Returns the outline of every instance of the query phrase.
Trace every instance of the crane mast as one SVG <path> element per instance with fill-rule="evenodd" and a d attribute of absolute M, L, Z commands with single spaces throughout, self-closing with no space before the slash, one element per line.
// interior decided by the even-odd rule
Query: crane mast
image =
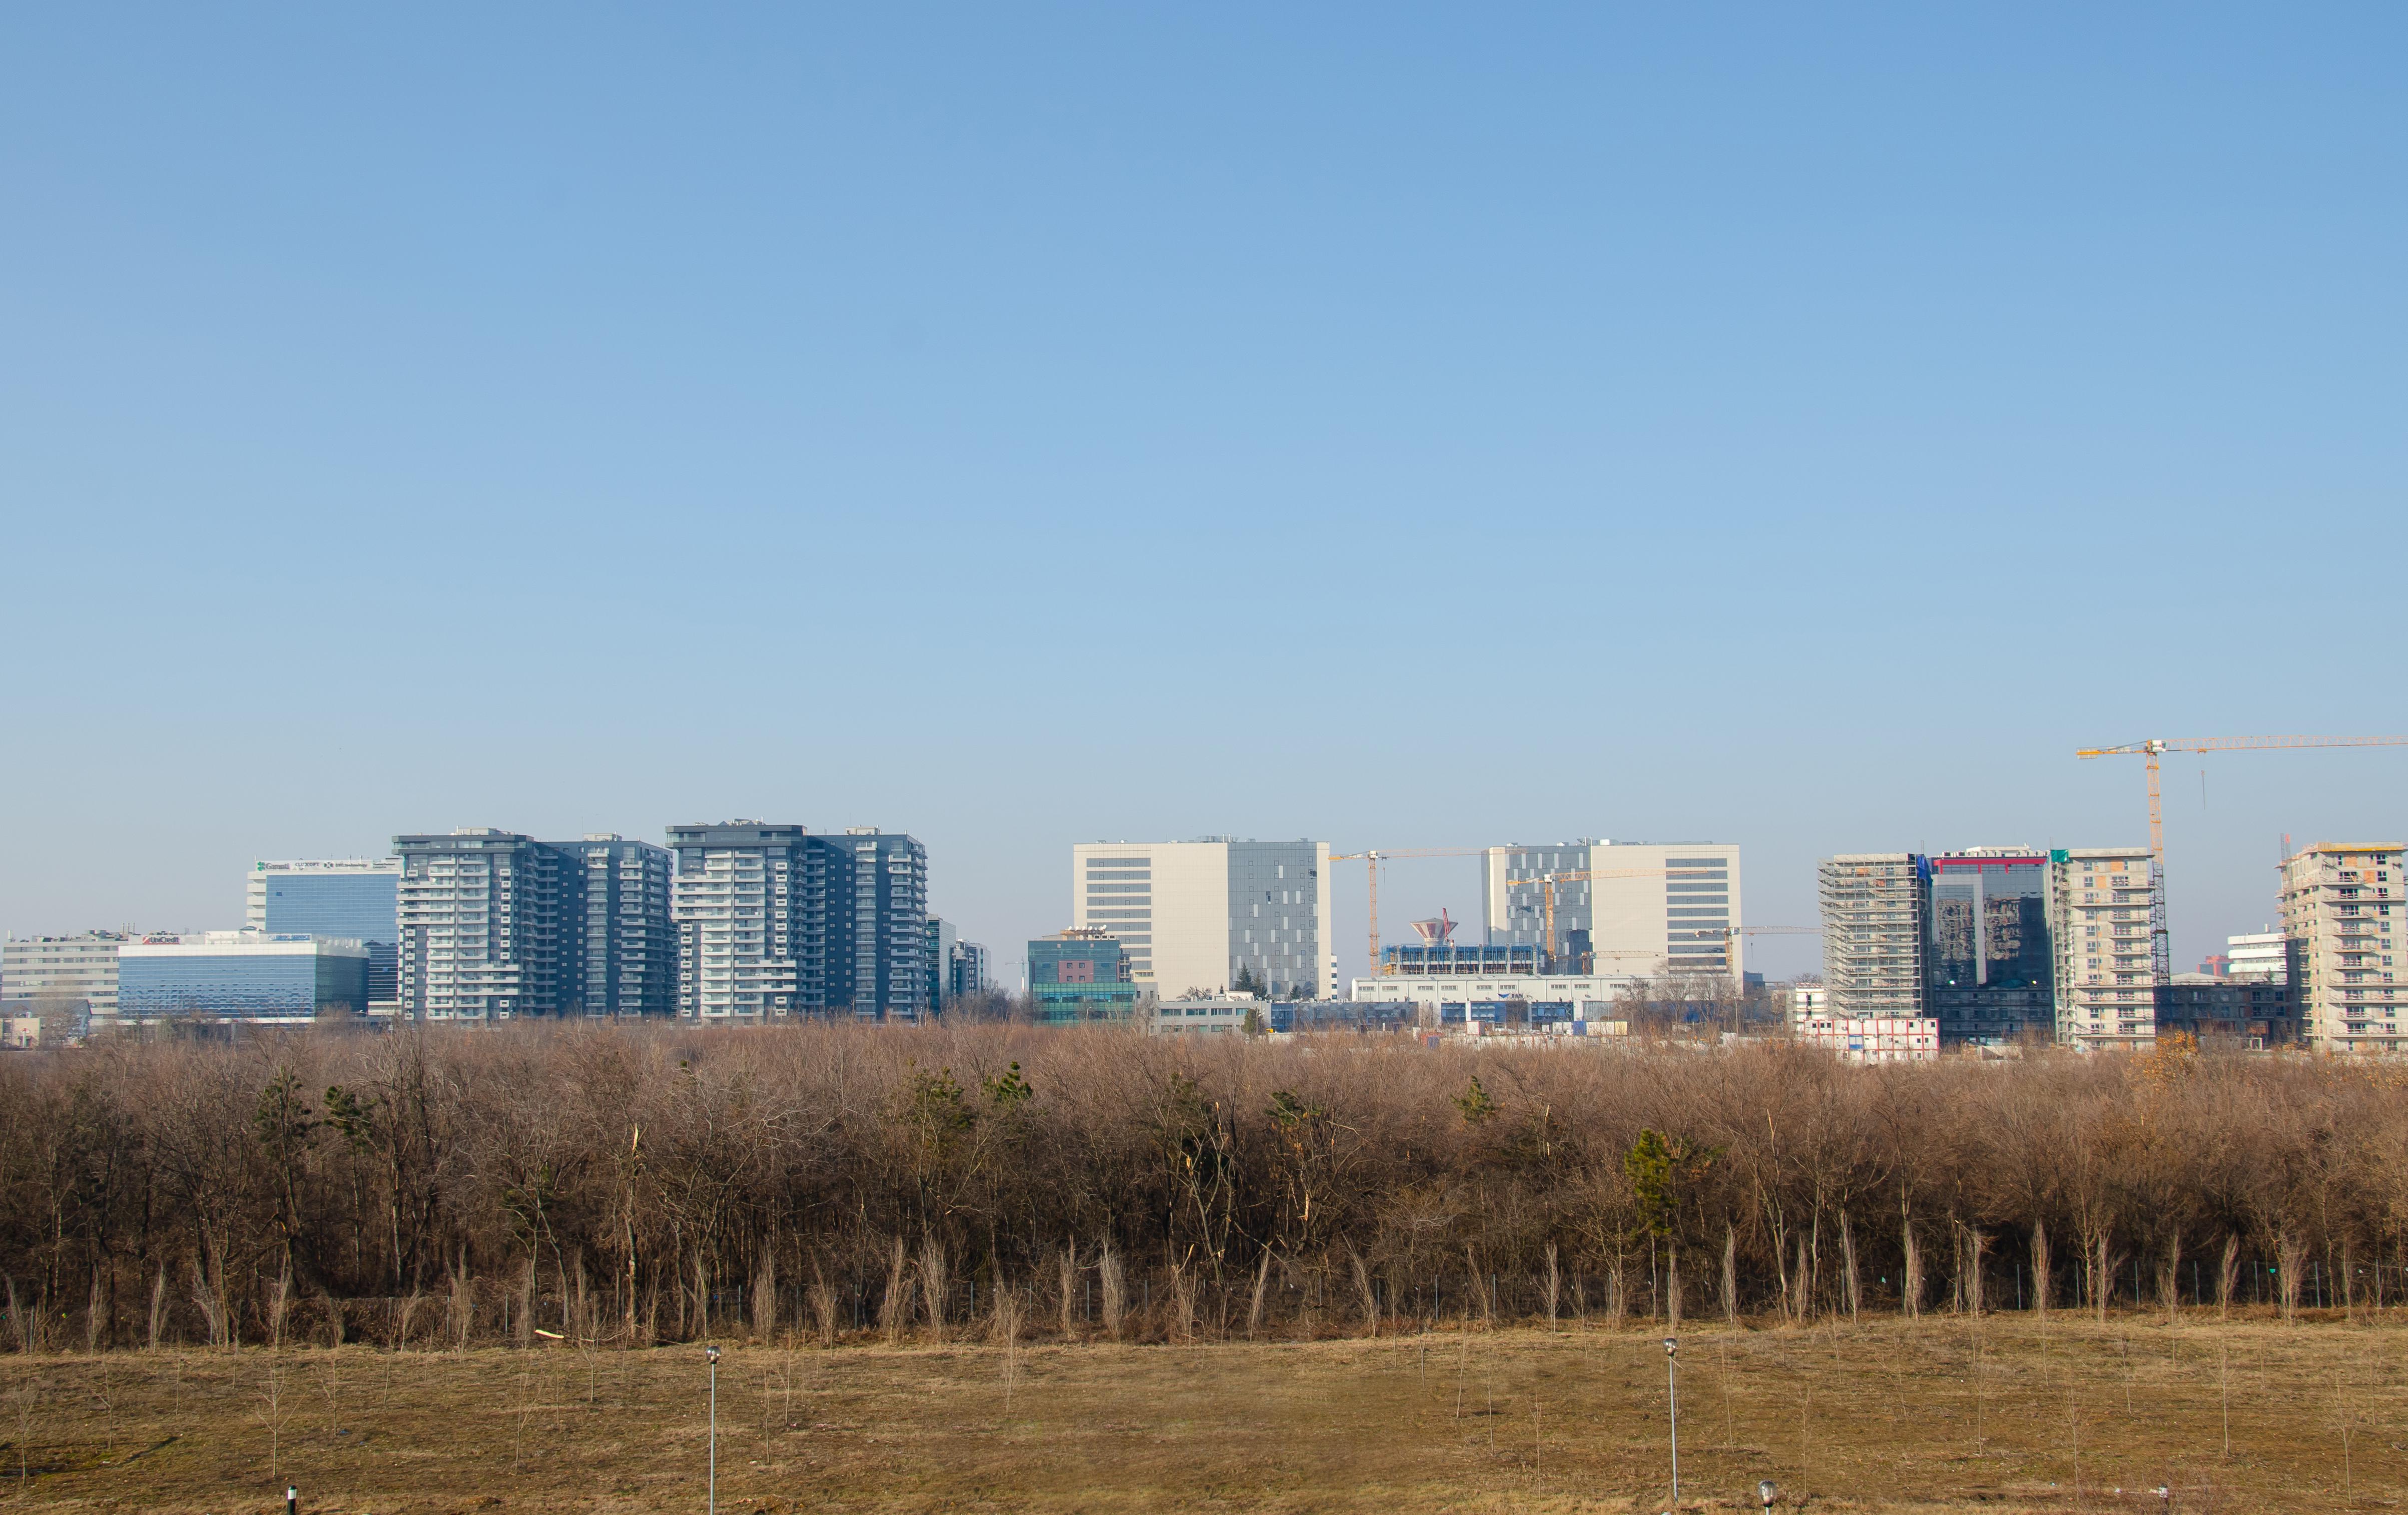
<path fill-rule="evenodd" d="M 2160 762 L 2165 753 L 2400 746 L 2408 745 L 2408 735 L 2350 737 L 2286 735 L 2217 738 L 2152 739 L 2121 745 L 2077 750 L 2076 758 L 2090 759 L 2114 755 L 2136 755 L 2143 757 L 2152 865 L 2151 933 L 2154 988 L 2161 999 L 2172 979 L 2172 961 L 2166 899 Z"/>

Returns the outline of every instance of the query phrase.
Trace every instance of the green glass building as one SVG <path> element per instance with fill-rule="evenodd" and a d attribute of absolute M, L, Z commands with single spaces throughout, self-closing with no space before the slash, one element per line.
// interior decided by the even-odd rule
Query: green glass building
<path fill-rule="evenodd" d="M 1133 965 L 1117 937 L 1090 927 L 1028 942 L 1029 992 L 1040 1023 L 1060 1024 L 1094 1022 L 1126 1022 L 1134 1017 L 1142 991 L 1132 979 Z"/>

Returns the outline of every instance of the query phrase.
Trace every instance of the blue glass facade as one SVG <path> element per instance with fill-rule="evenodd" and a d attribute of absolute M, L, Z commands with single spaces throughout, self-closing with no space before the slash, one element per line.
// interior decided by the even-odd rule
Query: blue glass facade
<path fill-rule="evenodd" d="M 375 1003 L 397 998 L 396 955 L 398 873 L 268 873 L 265 875 L 265 911 L 255 923 L 267 933 L 278 935 L 300 934 L 361 941 L 368 950 L 366 998 Z"/>
<path fill-rule="evenodd" d="M 1125 1021 L 1133 1017 L 1140 996 L 1140 987 L 1131 980 L 1132 965 L 1120 941 L 1096 932 L 1032 940 L 1028 944 L 1029 992 L 1041 1023 L 1066 1023 L 1089 1021 Z"/>
<path fill-rule="evenodd" d="M 120 1016 L 127 1021 L 197 1018 L 305 1022 L 322 1015 L 366 1011 L 368 959 L 359 945 L 288 936 L 244 943 L 129 943 L 120 953 Z"/>

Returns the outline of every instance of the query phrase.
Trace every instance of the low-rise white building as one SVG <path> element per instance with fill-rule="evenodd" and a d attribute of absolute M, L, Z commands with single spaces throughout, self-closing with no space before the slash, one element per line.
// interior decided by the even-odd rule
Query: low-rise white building
<path fill-rule="evenodd" d="M 1532 1024 L 1605 1020 L 1612 1013 L 1618 996 L 1647 982 L 1635 976 L 1502 975 L 1482 978 L 1400 976 L 1352 979 L 1352 999 L 1366 1003 L 1412 1004 L 1419 1007 L 1421 1024 L 1433 1027 L 1479 1022 L 1508 1023 L 1508 1007 L 1522 1006 L 1521 1019 Z"/>
<path fill-rule="evenodd" d="M 1159 1035 L 1233 1034 L 1245 1032 L 1249 1013 L 1259 1015 L 1257 1029 L 1268 1030 L 1268 1012 L 1267 1005 L 1250 996 L 1230 997 L 1211 996 L 1158 1001 L 1150 1013 L 1139 1017 L 1149 1033 Z"/>
<path fill-rule="evenodd" d="M 1928 1017 L 1836 1017 L 1822 1015 L 1801 1019 L 1795 1024 L 1798 1041 L 1833 1052 L 1844 1063 L 1866 1064 L 1936 1061 L 1939 1056 L 1939 1020 Z"/>

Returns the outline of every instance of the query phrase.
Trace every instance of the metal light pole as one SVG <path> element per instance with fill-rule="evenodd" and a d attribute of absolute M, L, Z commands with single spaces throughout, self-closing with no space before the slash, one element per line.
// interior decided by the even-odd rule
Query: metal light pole
<path fill-rule="evenodd" d="M 1673 1508 L 1677 1511 L 1679 1496 L 1677 1404 L 1677 1337 L 1667 1337 L 1662 1340 L 1668 1360 L 1668 1403 L 1670 1409 L 1671 1494 Z"/>
<path fill-rule="evenodd" d="M 707 1515 L 715 1515 L 716 1416 L 716 1368 L 721 1355 L 719 1349 L 712 1347 L 706 1350 L 710 1374 L 710 1412 L 709 1464 L 707 1493 Z"/>

